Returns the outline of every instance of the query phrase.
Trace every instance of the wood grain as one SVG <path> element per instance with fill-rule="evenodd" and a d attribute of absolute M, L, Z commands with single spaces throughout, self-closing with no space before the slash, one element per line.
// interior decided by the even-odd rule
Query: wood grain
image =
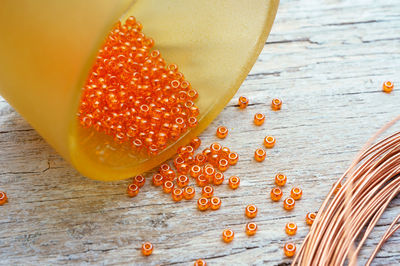
<path fill-rule="evenodd" d="M 282 0 L 272 32 L 258 61 L 237 94 L 221 114 L 200 137 L 205 145 L 217 140 L 214 135 L 217 126 L 224 125 L 230 129 L 230 135 L 221 142 L 241 154 L 238 166 L 229 169 L 226 175 L 238 175 L 242 179 L 240 189 L 232 191 L 224 184 L 216 189 L 224 204 L 217 212 L 198 212 L 194 201 L 172 202 L 171 198 L 148 184 L 136 198 L 128 198 L 125 193 L 128 181 L 105 183 L 93 181 L 82 177 L 48 146 L 45 141 L 0 97 L 0 190 L 7 191 L 9 202 L 0 208 L 0 264 L 80 264 L 191 265 L 195 259 L 204 258 L 211 265 L 285 265 L 291 261 L 283 256 L 282 248 L 285 241 L 293 240 L 298 246 L 308 230 L 303 218 L 307 212 L 317 210 L 333 182 L 346 168 L 364 142 L 381 126 L 400 112 L 400 6 L 396 0 L 297 0 Z M 272 176 L 279 171 L 286 173 L 289 179 L 283 193 L 287 196 L 291 186 L 298 185 L 303 188 L 304 196 L 292 212 L 283 211 L 281 203 L 272 203 L 268 195 L 273 185 Z M 365 261 L 394 217 L 400 212 L 400 198 L 396 197 L 361 251 L 360 264 Z M 400 263 L 400 234 L 398 231 L 384 246 L 373 263 L 379 265 L 395 265 Z M 259 224 L 259 231 L 253 238 L 244 235 L 244 224 L 249 221 L 244 217 L 244 207 L 250 203 L 257 204 L 260 213 L 254 220 Z M 268 151 L 266 162 L 256 163 L 253 159 L 253 151 L 262 145 L 262 139 L 267 133 L 277 138 L 276 148 Z M 147 258 L 140 255 L 140 246 L 145 241 L 151 241 L 155 246 L 154 254 Z M 297 222 L 299 228 L 297 236 L 289 237 L 282 230 L 287 221 Z M 235 240 L 229 244 L 221 242 L 221 233 L 227 226 L 236 232 Z M 272 112 L 268 106 L 272 97 L 281 97 L 284 102 L 282 111 Z M 239 95 L 249 96 L 251 103 L 246 110 L 239 111 L 235 104 Z M 254 113 L 261 111 L 267 115 L 266 123 L 261 127 L 253 126 L 252 121 Z M 388 79 L 394 81 L 397 88 L 390 94 L 381 93 L 381 83 Z M 400 129 L 399 124 L 391 131 Z"/>

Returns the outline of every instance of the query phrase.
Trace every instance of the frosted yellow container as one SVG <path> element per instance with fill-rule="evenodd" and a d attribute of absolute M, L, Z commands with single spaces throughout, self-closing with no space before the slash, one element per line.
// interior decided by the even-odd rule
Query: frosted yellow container
<path fill-rule="evenodd" d="M 218 114 L 233 96 L 247 75 L 264 45 L 275 17 L 279 1 L 273 0 L 73 0 L 0 0 L 0 94 L 68 161 L 85 176 L 100 180 L 114 180 L 126 178 L 150 169 L 172 156 L 179 145 L 187 144 L 191 138 L 198 135 Z M 119 19 L 126 19 L 131 14 L 144 25 L 143 32 L 154 39 L 156 43 L 155 48 L 160 50 L 167 62 L 176 63 L 192 85 L 199 93 L 198 105 L 200 109 L 199 126 L 186 133 L 178 140 L 158 155 L 152 158 L 136 156 L 127 146 L 116 144 L 108 137 L 80 127 L 76 117 L 81 91 L 98 49 L 114 23 Z"/>

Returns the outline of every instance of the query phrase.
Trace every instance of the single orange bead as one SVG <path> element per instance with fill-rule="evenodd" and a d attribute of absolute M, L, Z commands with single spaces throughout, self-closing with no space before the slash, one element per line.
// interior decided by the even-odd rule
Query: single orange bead
<path fill-rule="evenodd" d="M 172 181 L 168 180 L 164 182 L 163 185 L 163 191 L 166 193 L 171 193 L 171 191 L 172 191 L 174 187 L 174 183 Z"/>
<path fill-rule="evenodd" d="M 281 189 L 278 187 L 276 187 L 272 189 L 270 195 L 271 193 L 271 199 L 274 201 L 279 201 L 282 197 L 283 193 Z"/>
<path fill-rule="evenodd" d="M 284 254 L 288 257 L 293 257 L 296 251 L 296 246 L 292 243 L 286 243 L 284 246 Z"/>
<path fill-rule="evenodd" d="M 179 156 L 174 159 L 174 164 L 175 168 L 177 168 L 178 170 L 179 165 L 183 164 L 184 163 L 185 163 L 184 159 L 181 157 Z"/>
<path fill-rule="evenodd" d="M 213 187 L 212 187 L 208 185 L 207 185 L 203 187 L 202 192 L 202 196 L 206 198 L 211 198 L 213 195 L 214 191 Z"/>
<path fill-rule="evenodd" d="M 293 187 L 295 188 L 292 188 L 291 192 L 291 196 L 294 200 L 298 200 L 301 199 L 302 195 L 302 189 L 298 187 Z"/>
<path fill-rule="evenodd" d="M 176 173 L 172 170 L 168 170 L 168 172 L 167 170 L 163 176 L 165 180 L 169 180 L 173 181 L 175 179 L 176 175 Z"/>
<path fill-rule="evenodd" d="M 195 157 L 195 164 L 200 165 L 198 166 L 203 166 L 207 161 L 207 157 L 202 154 L 197 154 Z"/>
<path fill-rule="evenodd" d="M 194 266 L 206 266 L 207 265 L 206 261 L 202 259 L 199 259 L 194 262 Z"/>
<path fill-rule="evenodd" d="M 163 184 L 164 178 L 161 174 L 154 174 L 153 177 L 152 182 L 153 180 L 153 185 L 156 186 L 161 186 Z"/>
<path fill-rule="evenodd" d="M 230 187 L 230 188 L 235 189 L 237 189 L 239 187 L 240 183 L 240 178 L 236 176 L 231 176 L 229 179 L 228 183 Z"/>
<path fill-rule="evenodd" d="M 248 105 L 249 101 L 246 97 L 242 96 L 240 98 L 239 96 L 238 102 L 239 108 L 242 109 L 246 108 Z"/>
<path fill-rule="evenodd" d="M 285 199 L 283 203 L 283 206 L 285 210 L 292 210 L 294 208 L 295 204 L 295 200 L 293 198 L 289 197 Z"/>
<path fill-rule="evenodd" d="M 177 185 L 182 188 L 188 185 L 189 183 L 189 178 L 185 175 L 180 175 L 177 179 Z"/>
<path fill-rule="evenodd" d="M 385 81 L 383 84 L 382 88 L 384 92 L 389 93 L 393 90 L 394 86 L 394 83 L 390 81 Z"/>
<path fill-rule="evenodd" d="M 222 150 L 222 146 L 218 143 L 214 143 L 210 145 L 210 149 L 212 154 L 220 154 L 221 150 Z"/>
<path fill-rule="evenodd" d="M 219 197 L 214 196 L 214 198 L 213 196 L 210 200 L 210 205 L 211 203 L 210 207 L 212 210 L 216 210 L 220 208 L 221 204 L 221 201 Z"/>
<path fill-rule="evenodd" d="M 195 189 L 193 188 L 194 187 L 189 186 L 185 187 L 185 188 L 183 192 L 183 197 L 187 200 L 188 200 L 192 199 L 195 195 Z"/>
<path fill-rule="evenodd" d="M 205 148 L 202 152 L 203 156 L 204 155 L 207 159 L 208 157 L 211 153 L 211 149 L 209 148 Z"/>
<path fill-rule="evenodd" d="M 224 182 L 224 177 L 223 173 L 219 172 L 216 172 L 213 179 L 213 183 L 214 185 L 218 185 L 222 184 L 223 180 Z"/>
<path fill-rule="evenodd" d="M 249 218 L 255 218 L 257 215 L 257 211 L 258 213 L 257 207 L 253 204 L 249 205 L 247 205 L 245 211 L 246 216 Z"/>
<path fill-rule="evenodd" d="M 197 178 L 202 172 L 202 171 L 201 167 L 197 165 L 193 165 L 190 170 L 190 174 L 193 178 Z"/>
<path fill-rule="evenodd" d="M 228 161 L 231 166 L 233 165 L 237 165 L 236 164 L 238 161 L 239 157 L 237 153 L 233 152 L 231 152 L 228 156 Z"/>
<path fill-rule="evenodd" d="M 231 242 L 234 238 L 234 232 L 230 229 L 225 229 L 222 234 L 223 241 L 227 243 Z"/>
<path fill-rule="evenodd" d="M 258 126 L 262 125 L 264 123 L 265 119 L 265 115 L 261 113 L 256 113 L 254 116 L 254 124 Z"/>
<path fill-rule="evenodd" d="M 210 206 L 210 202 L 208 198 L 202 197 L 200 198 L 199 198 L 197 203 L 198 205 L 198 209 L 202 211 L 203 211 L 207 210 Z"/>
<path fill-rule="evenodd" d="M 1 191 L 0 192 L 0 205 L 2 205 L 6 203 L 7 201 L 7 196 L 5 192 Z"/>
<path fill-rule="evenodd" d="M 249 222 L 251 223 L 247 223 L 246 226 L 246 230 L 245 230 L 247 235 L 252 236 L 255 234 L 258 228 L 257 224 L 253 222 Z"/>
<path fill-rule="evenodd" d="M 144 176 L 140 175 L 136 176 L 133 179 L 133 183 L 139 186 L 139 188 L 144 186 L 145 182 L 145 180 Z"/>
<path fill-rule="evenodd" d="M 229 155 L 231 152 L 229 148 L 227 147 L 223 147 L 221 150 L 221 154 L 222 158 L 227 159 Z"/>
<path fill-rule="evenodd" d="M 211 183 L 212 182 L 215 175 L 215 169 L 212 167 L 208 166 L 206 167 L 205 167 L 203 171 L 205 178 L 207 178 L 209 181 L 209 183 L 211 179 Z"/>
<path fill-rule="evenodd" d="M 196 182 L 198 186 L 203 187 L 207 185 L 209 183 L 209 179 L 207 178 L 202 174 L 201 174 L 196 178 Z"/>
<path fill-rule="evenodd" d="M 153 245 L 149 242 L 145 242 L 142 246 L 141 250 L 143 255 L 148 256 L 152 254 L 154 246 L 153 248 Z"/>
<path fill-rule="evenodd" d="M 297 227 L 296 223 L 292 222 L 290 222 L 286 224 L 285 229 L 285 230 L 288 235 L 295 235 L 297 231 Z"/>
<path fill-rule="evenodd" d="M 179 188 L 174 188 L 172 191 L 172 199 L 175 201 L 181 201 L 183 198 L 183 190 Z"/>
<path fill-rule="evenodd" d="M 270 136 L 266 136 L 264 139 L 264 146 L 267 148 L 273 148 L 275 144 L 276 141 L 274 137 Z"/>
<path fill-rule="evenodd" d="M 226 171 L 229 167 L 229 165 L 228 160 L 224 159 L 220 159 L 222 160 L 219 160 L 218 167 L 218 169 L 222 172 Z"/>
<path fill-rule="evenodd" d="M 131 184 L 128 186 L 127 193 L 130 197 L 135 197 L 139 192 L 139 186 L 135 184 Z"/>
<path fill-rule="evenodd" d="M 184 163 L 183 163 L 179 165 L 178 164 L 177 171 L 178 173 L 184 175 L 188 174 L 190 168 L 188 164 Z"/>
<path fill-rule="evenodd" d="M 271 105 L 272 110 L 276 111 L 281 109 L 282 103 L 282 101 L 280 99 L 276 98 L 272 100 Z"/>
<path fill-rule="evenodd" d="M 191 146 L 195 149 L 199 148 L 201 144 L 201 142 L 200 138 L 196 137 L 197 138 L 192 139 L 190 143 L 190 147 Z"/>
<path fill-rule="evenodd" d="M 265 160 L 266 154 L 265 150 L 264 150 L 260 148 L 258 149 L 256 149 L 254 156 L 255 160 L 259 162 L 261 162 Z"/>
<path fill-rule="evenodd" d="M 287 180 L 287 179 L 286 175 L 284 175 L 280 173 L 278 173 L 275 177 L 275 181 L 276 185 L 280 186 L 284 186 L 286 184 Z"/>
<path fill-rule="evenodd" d="M 228 129 L 224 126 L 219 126 L 217 129 L 216 134 L 218 138 L 222 139 L 226 138 L 226 137 L 228 134 Z"/>
<path fill-rule="evenodd" d="M 306 218 L 306 222 L 308 225 L 312 225 L 317 215 L 315 215 L 317 214 L 313 212 L 311 213 L 307 213 Z"/>

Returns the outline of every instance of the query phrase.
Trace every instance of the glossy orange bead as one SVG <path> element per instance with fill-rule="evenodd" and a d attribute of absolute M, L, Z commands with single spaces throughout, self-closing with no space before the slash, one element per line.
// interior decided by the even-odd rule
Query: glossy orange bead
<path fill-rule="evenodd" d="M 211 198 L 210 201 L 210 207 L 212 210 L 216 210 L 220 208 L 221 204 L 221 199 L 218 197 L 215 196 Z"/>
<path fill-rule="evenodd" d="M 220 172 L 216 172 L 213 178 L 213 184 L 215 185 L 219 185 L 223 183 L 224 179 L 224 174 Z"/>
<path fill-rule="evenodd" d="M 162 164 L 161 166 L 160 164 L 159 173 L 164 176 L 165 175 L 167 171 L 171 170 L 171 167 L 167 164 Z M 183 159 L 182 162 L 183 164 Z"/>
<path fill-rule="evenodd" d="M 195 164 L 201 166 L 203 166 L 207 161 L 207 157 L 202 154 L 197 154 L 195 157 Z"/>
<path fill-rule="evenodd" d="M 264 139 L 264 145 L 265 147 L 271 149 L 269 148 L 273 148 L 276 142 L 276 139 L 274 137 L 270 136 L 266 136 Z"/>
<path fill-rule="evenodd" d="M 145 182 L 145 177 L 141 175 L 137 175 L 139 176 L 135 176 L 133 179 L 133 183 L 139 186 L 139 188 L 144 186 Z"/>
<path fill-rule="evenodd" d="M 291 243 L 286 243 L 284 246 L 284 254 L 288 257 L 293 257 L 296 251 L 296 247 L 295 244 Z"/>
<path fill-rule="evenodd" d="M 218 143 L 212 143 L 210 146 L 211 153 L 214 154 L 220 154 L 221 150 L 222 150 L 222 146 Z"/>
<path fill-rule="evenodd" d="M 217 137 L 221 139 L 227 138 L 226 137 L 228 134 L 228 129 L 224 126 L 220 126 L 217 128 L 216 135 Z"/>
<path fill-rule="evenodd" d="M 237 161 L 238 163 L 239 155 L 235 152 L 231 152 L 228 156 L 228 161 L 230 165 L 236 165 Z"/>
<path fill-rule="evenodd" d="M 201 142 L 200 138 L 196 137 L 197 138 L 193 138 L 190 143 L 190 147 L 191 145 L 194 149 L 198 149 L 200 147 L 201 143 Z"/>
<path fill-rule="evenodd" d="M 235 189 L 237 189 L 239 187 L 240 183 L 240 178 L 236 176 L 231 176 L 229 179 L 228 183 L 230 188 Z"/>
<path fill-rule="evenodd" d="M 264 123 L 265 119 L 265 115 L 261 113 L 256 113 L 254 116 L 254 124 L 258 126 L 260 126 Z"/>
<path fill-rule="evenodd" d="M 256 149 L 254 156 L 255 160 L 259 162 L 261 162 L 265 160 L 266 154 L 265 150 L 264 150 L 260 148 L 258 149 Z"/>
<path fill-rule="evenodd" d="M 208 198 L 202 197 L 200 198 L 199 198 L 197 202 L 198 208 L 199 210 L 203 211 L 207 210 L 210 206 L 210 202 Z"/>
<path fill-rule="evenodd" d="M 202 175 L 202 170 L 200 166 L 197 165 L 193 165 L 190 170 L 190 174 L 193 178 L 197 178 L 201 173 Z"/>
<path fill-rule="evenodd" d="M 295 235 L 297 231 L 297 227 L 296 223 L 292 222 L 290 222 L 286 224 L 285 229 L 285 230 L 288 235 Z"/>
<path fill-rule="evenodd" d="M 212 186 L 207 185 L 203 187 L 202 192 L 202 196 L 206 198 L 211 198 L 213 196 L 214 190 Z"/>
<path fill-rule="evenodd" d="M 7 201 L 7 196 L 5 192 L 1 191 L 0 192 L 0 205 L 2 205 L 6 203 Z"/>
<path fill-rule="evenodd" d="M 175 201 L 181 201 L 183 198 L 183 190 L 180 188 L 174 188 L 172 191 L 172 199 Z"/>
<path fill-rule="evenodd" d="M 141 250 L 143 255 L 148 256 L 152 254 L 154 248 L 152 244 L 149 242 L 144 242 L 146 243 L 142 244 L 142 246 Z"/>
<path fill-rule="evenodd" d="M 271 195 L 271 199 L 274 201 L 279 201 L 282 197 L 283 193 L 281 189 L 278 187 L 276 187 L 272 189 L 270 195 Z"/>
<path fill-rule="evenodd" d="M 176 174 L 172 169 L 167 171 L 166 171 L 164 175 L 163 176 L 165 180 L 169 180 L 173 181 L 175 179 L 176 175 Z"/>
<path fill-rule="evenodd" d="M 206 266 L 207 265 L 206 261 L 202 259 L 199 259 L 194 262 L 194 266 Z"/>
<path fill-rule="evenodd" d="M 224 159 L 220 159 L 222 160 L 219 160 L 218 166 L 218 170 L 220 170 L 222 172 L 226 171 L 229 167 L 229 165 L 228 160 Z"/>
<path fill-rule="evenodd" d="M 188 185 L 189 183 L 189 178 L 185 175 L 180 175 L 179 177 L 178 175 L 177 181 L 177 185 L 182 188 Z"/>
<path fill-rule="evenodd" d="M 238 100 L 238 104 L 240 109 L 243 109 L 247 107 L 249 103 L 249 101 L 246 97 L 242 96 L 240 96 Z"/>
<path fill-rule="evenodd" d="M 289 197 L 285 199 L 283 203 L 283 206 L 285 210 L 292 210 L 295 206 L 295 200 L 293 198 Z"/>
<path fill-rule="evenodd" d="M 172 181 L 168 180 L 164 182 L 163 185 L 163 191 L 166 193 L 171 193 L 174 187 L 174 183 Z"/>
<path fill-rule="evenodd" d="M 306 222 L 308 225 L 312 225 L 317 215 L 315 214 L 317 213 L 312 212 L 311 213 L 307 213 L 306 218 L 305 217 Z"/>
<path fill-rule="evenodd" d="M 161 186 L 163 184 L 164 178 L 161 174 L 154 174 L 152 180 L 154 186 Z"/>
<path fill-rule="evenodd" d="M 184 163 L 185 163 L 184 159 L 181 157 L 179 156 L 174 159 L 174 164 L 175 168 L 177 168 L 178 170 L 179 165 L 183 164 Z"/>
<path fill-rule="evenodd" d="M 183 163 L 177 166 L 177 172 L 182 175 L 185 175 L 189 173 L 190 167 L 188 164 L 184 163 Z"/>
<path fill-rule="evenodd" d="M 286 175 L 279 173 L 277 175 L 276 173 L 275 180 L 275 184 L 279 186 L 284 186 L 286 184 L 287 180 L 287 179 Z"/>
<path fill-rule="evenodd" d="M 255 234 L 258 228 L 257 224 L 253 222 L 249 222 L 251 223 L 247 223 L 246 226 L 245 230 L 247 235 L 252 236 Z"/>
<path fill-rule="evenodd" d="M 225 229 L 222 233 L 222 237 L 223 241 L 227 243 L 231 242 L 234 238 L 234 232 L 230 229 Z"/>
<path fill-rule="evenodd" d="M 254 218 L 256 217 L 258 212 L 257 207 L 253 204 L 249 205 L 247 205 L 245 209 L 245 213 L 248 218 Z"/>
<path fill-rule="evenodd" d="M 384 92 L 389 93 L 393 90 L 394 86 L 394 83 L 390 81 L 385 81 L 383 84 L 382 89 Z"/>
<path fill-rule="evenodd" d="M 127 189 L 127 194 L 131 197 L 135 197 L 139 192 L 139 186 L 138 186 L 135 184 L 130 184 Z"/>
<path fill-rule="evenodd" d="M 282 101 L 280 99 L 276 98 L 272 100 L 271 105 L 271 109 L 275 111 L 280 110 L 282 105 Z"/>
<path fill-rule="evenodd" d="M 196 178 L 196 182 L 198 186 L 202 187 L 206 186 L 209 182 L 209 178 L 207 178 L 202 174 L 200 175 Z"/>
<path fill-rule="evenodd" d="M 222 158 L 227 159 L 228 159 L 228 157 L 231 152 L 229 148 L 227 147 L 223 147 L 221 150 L 221 154 Z"/>
<path fill-rule="evenodd" d="M 207 167 L 204 167 L 203 173 L 205 177 L 206 178 L 210 181 L 212 182 L 215 175 L 215 171 L 216 172 L 214 168 L 209 166 L 205 166 Z"/>
<path fill-rule="evenodd" d="M 298 200 L 301 199 L 302 195 L 302 189 L 298 187 L 293 187 L 295 188 L 292 188 L 291 192 L 291 196 L 294 200 Z"/>
<path fill-rule="evenodd" d="M 192 199 L 195 195 L 195 189 L 191 186 L 187 186 L 186 188 L 185 186 L 183 193 L 183 197 L 187 200 L 188 200 Z"/>

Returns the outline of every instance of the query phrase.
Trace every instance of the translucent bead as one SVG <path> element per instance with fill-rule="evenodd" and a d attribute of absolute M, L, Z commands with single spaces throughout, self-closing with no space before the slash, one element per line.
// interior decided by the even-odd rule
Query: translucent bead
<path fill-rule="evenodd" d="M 174 187 L 174 183 L 172 181 L 168 180 L 164 182 L 163 185 L 163 191 L 166 193 L 171 193 Z"/>
<path fill-rule="evenodd" d="M 135 197 L 139 192 L 139 187 L 135 184 L 130 184 L 127 189 L 127 194 L 131 197 Z"/>
<path fill-rule="evenodd" d="M 254 156 L 255 160 L 259 162 L 261 162 L 265 160 L 266 154 L 265 150 L 264 150 L 260 148 L 258 149 L 256 149 Z"/>
<path fill-rule="evenodd" d="M 185 188 L 183 192 L 183 197 L 187 200 L 188 200 L 192 199 L 195 195 L 195 190 L 192 186 L 189 186 L 185 187 Z"/>
<path fill-rule="evenodd" d="M 297 231 L 297 227 L 296 223 L 292 222 L 290 222 L 286 224 L 285 229 L 285 230 L 288 235 L 295 235 Z"/>
<path fill-rule="evenodd" d="M 183 198 L 183 190 L 179 188 L 174 188 L 172 191 L 172 199 L 175 201 L 181 201 Z"/>
<path fill-rule="evenodd" d="M 236 176 L 232 176 L 229 178 L 229 182 L 228 183 L 230 188 L 233 189 L 237 189 L 239 187 L 240 183 L 240 178 Z"/>
<path fill-rule="evenodd" d="M 218 185 L 222 184 L 222 183 L 224 180 L 224 174 L 220 172 L 216 172 L 213 178 L 213 183 L 214 185 Z"/>
<path fill-rule="evenodd" d="M 207 161 L 207 157 L 202 154 L 197 154 L 195 157 L 195 164 L 200 165 L 198 166 L 203 166 Z"/>
<path fill-rule="evenodd" d="M 295 244 L 291 243 L 286 243 L 284 246 L 284 254 L 288 257 L 293 257 L 296 251 L 296 248 Z"/>
<path fill-rule="evenodd" d="M 165 180 L 169 180 L 173 181 L 175 179 L 176 175 L 176 174 L 172 169 L 167 171 L 166 171 L 164 175 L 163 176 Z"/>
<path fill-rule="evenodd" d="M 274 137 L 270 136 L 266 136 L 264 139 L 264 146 L 267 148 L 273 148 L 275 144 L 276 141 Z"/>
<path fill-rule="evenodd" d="M 285 210 L 292 210 L 294 208 L 295 204 L 295 200 L 293 198 L 289 197 L 285 199 L 283 203 L 283 206 Z"/>
<path fill-rule="evenodd" d="M 228 156 L 228 161 L 231 166 L 233 165 L 237 165 L 236 164 L 238 161 L 239 157 L 237 153 L 233 152 L 231 152 Z"/>
<path fill-rule="evenodd" d="M 281 189 L 278 187 L 276 187 L 272 189 L 270 195 L 271 193 L 271 199 L 274 201 L 279 201 L 282 197 L 283 193 Z"/>
<path fill-rule="evenodd" d="M 196 178 L 196 182 L 198 186 L 203 187 L 207 185 L 209 183 L 209 179 L 207 178 L 202 174 L 201 174 Z"/>
<path fill-rule="evenodd" d="M 234 232 L 230 229 L 225 229 L 222 234 L 222 238 L 224 242 L 228 243 L 232 241 L 234 238 Z"/>
<path fill-rule="evenodd" d="M 179 165 L 183 164 L 184 163 L 185 163 L 184 159 L 181 157 L 179 156 L 174 159 L 174 164 L 175 168 L 177 168 L 178 170 Z"/>
<path fill-rule="evenodd" d="M 206 261 L 202 259 L 199 259 L 194 262 L 194 266 L 206 266 L 207 265 Z"/>
<path fill-rule="evenodd" d="M 154 246 L 153 248 L 153 245 L 149 242 L 145 242 L 142 246 L 141 250 L 143 255 L 148 256 L 152 254 Z"/>
<path fill-rule="evenodd" d="M 220 126 L 217 128 L 216 135 L 217 137 L 221 139 L 227 138 L 226 137 L 228 134 L 228 129 L 224 126 Z"/>
<path fill-rule="evenodd" d="M 133 183 L 137 185 L 138 187 L 139 185 L 139 188 L 143 187 L 145 183 L 145 179 L 143 175 L 137 175 L 139 176 L 135 176 L 133 179 Z"/>
<path fill-rule="evenodd" d="M 282 103 L 282 101 L 280 99 L 276 98 L 272 100 L 271 105 L 272 110 L 276 111 L 281 109 Z"/>
<path fill-rule="evenodd" d="M 385 81 L 383 84 L 382 88 L 384 92 L 389 93 L 393 90 L 394 86 L 393 82 L 389 81 Z"/>
<path fill-rule="evenodd" d="M 202 171 L 201 167 L 197 165 L 193 165 L 190 170 L 190 174 L 193 178 L 197 178 L 202 172 Z"/>
<path fill-rule="evenodd" d="M 185 163 L 181 163 L 183 164 L 178 165 L 177 170 L 178 173 L 184 175 L 188 174 L 189 172 L 190 166 L 187 164 Z"/>
<path fill-rule="evenodd" d="M 188 185 L 189 183 L 189 178 L 185 175 L 180 175 L 177 179 L 177 185 L 182 188 Z"/>
<path fill-rule="evenodd" d="M 308 225 L 312 225 L 317 215 L 315 214 L 317 213 L 312 212 L 311 213 L 307 213 L 306 218 L 305 217 L 306 222 Z"/>
<path fill-rule="evenodd" d="M 152 179 L 154 187 L 155 186 L 161 186 L 163 183 L 164 179 L 162 175 L 160 174 L 154 174 Z"/>
<path fill-rule="evenodd" d="M 208 198 L 202 197 L 200 198 L 199 198 L 197 202 L 198 208 L 199 210 L 203 211 L 207 210 L 210 206 L 210 202 Z"/>
<path fill-rule="evenodd" d="M 246 228 L 245 230 L 247 235 L 249 236 L 253 236 L 256 232 L 258 228 L 257 224 L 253 222 L 248 223 L 246 224 Z"/>
<path fill-rule="evenodd" d="M 7 196 L 5 192 L 1 191 L 0 192 L 0 205 L 2 205 L 6 203 L 7 201 Z"/>
<path fill-rule="evenodd" d="M 226 171 L 229 167 L 229 165 L 228 160 L 224 159 L 220 159 L 222 160 L 219 160 L 218 167 L 218 169 L 222 172 Z"/>
<path fill-rule="evenodd" d="M 275 177 L 275 181 L 276 185 L 280 186 L 284 186 L 286 184 L 287 180 L 287 179 L 286 175 L 284 175 L 280 173 L 278 173 Z"/>
<path fill-rule="evenodd" d="M 214 198 L 213 196 L 210 200 L 210 207 L 212 210 L 216 210 L 219 209 L 221 205 L 221 201 L 219 197 L 214 196 Z"/>
<path fill-rule="evenodd" d="M 240 98 L 239 96 L 238 102 L 239 108 L 243 109 L 247 107 L 249 102 L 249 101 L 246 97 L 242 96 Z"/>
<path fill-rule="evenodd" d="M 258 126 L 262 125 L 264 123 L 265 119 L 265 115 L 261 113 L 256 113 L 254 116 L 254 124 Z"/>
<path fill-rule="evenodd" d="M 207 148 L 203 150 L 202 154 L 207 158 L 211 153 L 211 149 L 209 148 Z"/>
<path fill-rule="evenodd" d="M 203 171 L 205 178 L 207 178 L 208 181 L 209 179 L 209 183 L 211 179 L 211 183 L 212 182 L 215 175 L 215 169 L 212 167 L 208 167 L 210 166 L 206 167 L 205 167 Z"/>
<path fill-rule="evenodd" d="M 203 187 L 202 192 L 202 196 L 206 198 L 211 198 L 213 195 L 214 191 L 213 187 L 212 187 L 208 185 L 207 185 Z"/>
<path fill-rule="evenodd" d="M 291 192 L 291 196 L 294 200 L 298 200 L 301 199 L 302 195 L 302 189 L 298 187 L 293 187 L 295 188 L 292 188 Z"/>
<path fill-rule="evenodd" d="M 255 218 L 257 215 L 257 211 L 258 213 L 257 207 L 253 204 L 249 205 L 247 205 L 245 209 L 245 213 L 248 218 Z"/>
<path fill-rule="evenodd" d="M 201 142 L 200 138 L 196 137 L 197 138 L 192 139 L 190 143 L 191 146 L 195 149 L 199 148 L 201 144 Z"/>
<path fill-rule="evenodd" d="M 220 154 L 221 150 L 222 150 L 222 146 L 218 143 L 212 143 L 210 146 L 211 153 L 214 154 Z"/>

